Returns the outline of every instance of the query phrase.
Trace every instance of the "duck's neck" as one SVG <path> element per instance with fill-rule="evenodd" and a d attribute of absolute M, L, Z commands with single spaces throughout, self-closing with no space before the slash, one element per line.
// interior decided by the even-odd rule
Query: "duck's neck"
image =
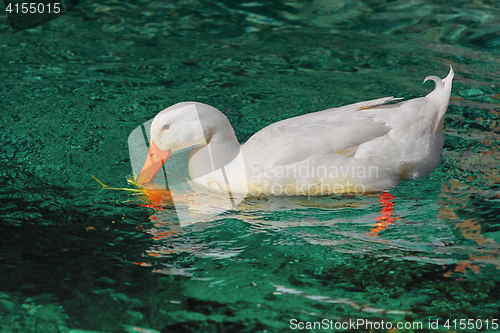
<path fill-rule="evenodd" d="M 206 175 L 220 169 L 235 159 L 240 152 L 241 146 L 236 137 L 233 128 L 227 119 L 223 119 L 226 120 L 217 123 L 210 132 L 210 134 L 207 138 L 207 144 L 193 148 L 189 158 L 189 173 L 192 180 Z"/>

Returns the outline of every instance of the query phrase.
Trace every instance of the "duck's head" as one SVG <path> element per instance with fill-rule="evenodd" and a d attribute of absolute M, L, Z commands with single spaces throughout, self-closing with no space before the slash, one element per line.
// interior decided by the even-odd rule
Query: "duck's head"
<path fill-rule="evenodd" d="M 173 152 L 189 147 L 196 146 L 205 146 L 211 141 L 221 124 L 228 121 L 224 114 L 207 104 L 192 102 L 183 102 L 174 105 L 160 112 L 153 120 L 150 130 L 150 144 L 147 159 L 137 179 L 137 183 L 143 185 L 148 183 L 155 177 L 159 170 Z"/>

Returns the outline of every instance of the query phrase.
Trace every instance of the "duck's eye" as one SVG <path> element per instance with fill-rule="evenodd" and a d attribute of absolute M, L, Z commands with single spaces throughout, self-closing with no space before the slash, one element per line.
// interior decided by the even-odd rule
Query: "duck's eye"
<path fill-rule="evenodd" d="M 169 124 L 165 124 L 163 127 L 163 130 L 167 130 L 171 127 L 170 126 Z"/>

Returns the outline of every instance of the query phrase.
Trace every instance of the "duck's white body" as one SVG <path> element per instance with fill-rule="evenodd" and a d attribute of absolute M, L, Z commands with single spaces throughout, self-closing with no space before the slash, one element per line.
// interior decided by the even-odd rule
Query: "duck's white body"
<path fill-rule="evenodd" d="M 436 88 L 425 97 L 388 105 L 384 104 L 398 99 L 390 97 L 367 101 L 286 119 L 268 126 L 255 134 L 244 144 L 240 145 L 228 120 L 220 111 L 208 105 L 194 102 L 183 102 L 165 109 L 156 116 L 151 126 L 151 137 L 157 152 L 150 150 L 151 162 L 147 162 L 137 181 L 144 184 L 150 181 L 159 168 L 160 156 L 168 158 L 171 152 L 184 148 L 194 146 L 189 162 L 190 178 L 196 183 L 211 190 L 250 195 L 325 195 L 335 193 L 361 194 L 381 191 L 395 186 L 400 179 L 416 178 L 429 174 L 438 163 L 443 144 L 443 122 L 449 100 L 454 72 L 451 68 L 448 76 L 442 80 L 434 76 L 426 77 L 436 82 Z"/>

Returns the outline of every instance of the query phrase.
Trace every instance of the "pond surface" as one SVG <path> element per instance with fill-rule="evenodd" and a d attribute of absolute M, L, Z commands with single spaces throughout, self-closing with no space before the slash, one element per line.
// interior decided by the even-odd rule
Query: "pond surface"
<path fill-rule="evenodd" d="M 374 326 L 375 331 L 395 332 L 398 321 L 410 325 L 398 331 L 464 331 L 479 328 L 495 331 L 493 323 L 500 320 L 500 188 L 500 4 L 493 0 L 420 1 L 324 0 L 294 1 L 103 1 L 81 1 L 68 14 L 33 29 L 12 33 L 6 15 L 0 15 L 0 96 L 1 102 L 0 163 L 0 331 L 5 332 L 270 332 L 299 331 L 299 323 L 328 321 L 334 324 L 361 320 Z M 423 96 L 433 89 L 433 83 L 421 83 L 427 75 L 446 76 L 451 63 L 456 74 L 445 124 L 445 144 L 440 163 L 430 175 L 420 179 L 403 181 L 387 195 L 251 199 L 209 221 L 181 227 L 172 207 L 150 208 L 145 198 L 126 191 L 105 190 L 90 175 L 112 187 L 131 187 L 126 180 L 133 174 L 126 141 L 130 132 L 161 110 L 180 101 L 199 101 L 215 106 L 228 116 L 241 143 L 265 126 L 285 118 L 384 96 L 411 98 Z M 472 327 L 459 327 L 460 319 L 474 319 Z M 359 326 L 356 331 L 370 331 L 369 326 Z M 407 327 L 422 322 L 423 329 Z"/>

